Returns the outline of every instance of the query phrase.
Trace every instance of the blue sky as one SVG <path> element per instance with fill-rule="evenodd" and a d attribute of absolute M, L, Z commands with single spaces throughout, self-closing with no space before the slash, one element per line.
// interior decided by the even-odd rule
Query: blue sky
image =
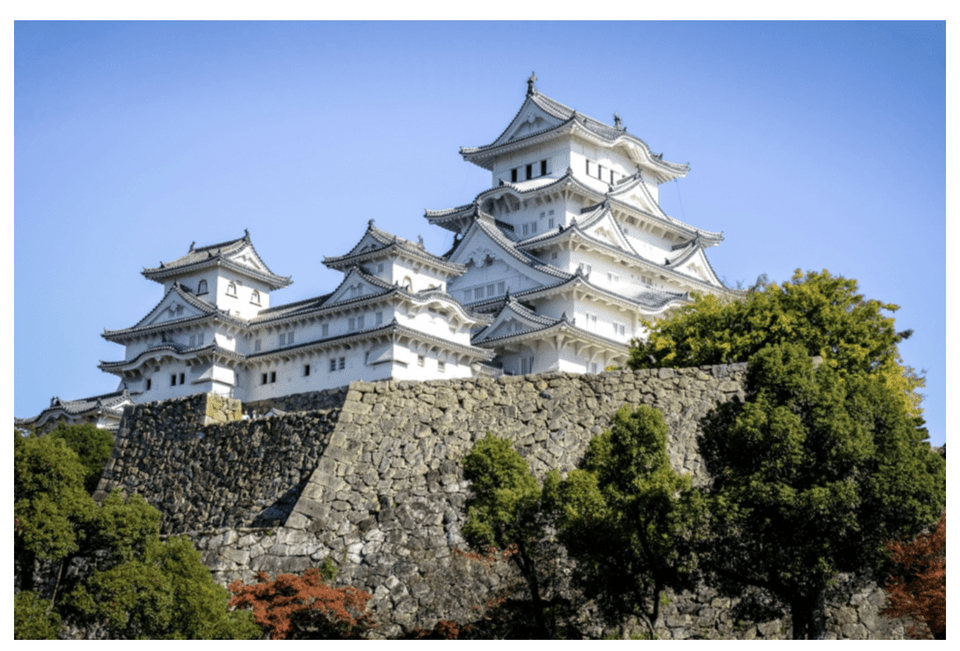
<path fill-rule="evenodd" d="M 730 285 L 767 273 L 771 280 L 785 281 L 797 267 L 856 277 L 865 296 L 898 304 L 897 327 L 916 331 L 900 348 L 906 363 L 927 372 L 925 414 L 933 443 L 943 443 L 946 431 L 946 35 L 942 22 L 664 23 L 475 23 L 17 22 L 14 29 L 15 277 L 15 416 L 32 416 L 49 404 L 50 396 L 72 399 L 113 391 L 118 379 L 95 368 L 99 360 L 119 360 L 124 349 L 99 337 L 102 330 L 132 326 L 161 299 L 161 286 L 140 276 L 141 268 L 181 256 L 189 247 L 233 239 L 249 229 L 257 250 L 275 273 L 292 276 L 295 284 L 273 295 L 274 305 L 330 292 L 340 276 L 322 266 L 322 256 L 343 254 L 360 238 L 368 220 L 403 237 L 423 236 L 428 249 L 441 254 L 451 245 L 450 233 L 427 225 L 422 211 L 465 204 L 489 184 L 489 173 L 461 160 L 457 147 L 488 144 L 500 133 L 522 103 L 528 75 L 535 69 L 540 92 L 607 123 L 617 110 L 627 128 L 667 159 L 692 165 L 687 178 L 661 187 L 662 205 L 671 215 L 708 230 L 724 231 L 725 242 L 708 252 L 714 268 Z"/>

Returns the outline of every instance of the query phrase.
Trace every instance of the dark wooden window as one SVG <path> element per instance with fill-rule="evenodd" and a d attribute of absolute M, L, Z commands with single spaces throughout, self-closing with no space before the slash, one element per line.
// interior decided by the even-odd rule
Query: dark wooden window
<path fill-rule="evenodd" d="M 529 180 L 529 179 L 533 178 L 532 165 L 533 164 L 527 164 L 526 167 L 526 179 Z"/>
<path fill-rule="evenodd" d="M 513 168 L 511 171 L 511 182 L 517 182 L 518 178 L 518 168 Z"/>
<path fill-rule="evenodd" d="M 542 160 L 541 162 L 540 160 L 540 175 L 543 176 L 547 174 L 547 162 L 546 160 Z"/>

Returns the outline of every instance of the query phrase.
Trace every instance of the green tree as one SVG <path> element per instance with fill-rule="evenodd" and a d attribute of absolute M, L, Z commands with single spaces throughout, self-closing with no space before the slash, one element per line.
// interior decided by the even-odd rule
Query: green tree
<path fill-rule="evenodd" d="M 115 491 L 99 507 L 84 488 L 85 469 L 75 452 L 59 437 L 15 435 L 15 552 L 16 578 L 20 593 L 15 602 L 15 636 L 53 638 L 63 621 L 78 624 L 103 623 L 114 637 L 247 638 L 260 634 L 249 613 L 227 612 L 228 592 L 216 583 L 187 539 L 159 540 L 160 514 L 136 494 L 126 501 Z M 38 562 L 52 569 L 55 581 L 52 588 L 34 591 L 34 572 Z"/>
<path fill-rule="evenodd" d="M 67 425 L 61 422 L 47 436 L 64 441 L 78 456 L 80 462 L 85 469 L 84 486 L 91 495 L 96 489 L 105 465 L 111 454 L 115 437 L 107 430 L 98 428 L 94 424 L 72 425 Z"/>
<path fill-rule="evenodd" d="M 546 541 L 544 513 L 541 508 L 541 488 L 526 462 L 507 440 L 497 438 L 488 433 L 486 437 L 476 442 L 472 450 L 463 460 L 464 476 L 472 482 L 472 495 L 467 502 L 467 520 L 462 530 L 465 539 L 476 550 L 484 552 L 494 549 L 511 551 L 510 559 L 514 562 L 530 589 L 536 625 L 542 637 L 548 637 L 538 562 L 543 557 L 543 546 Z"/>
<path fill-rule="evenodd" d="M 746 361 L 765 346 L 790 343 L 803 347 L 809 356 L 821 356 L 826 365 L 843 373 L 871 373 L 881 377 L 913 415 L 921 415 L 921 395 L 916 391 L 924 386 L 924 379 L 909 367 L 904 367 L 896 345 L 911 335 L 912 331 L 896 332 L 893 319 L 883 313 L 897 311 L 898 306 L 864 298 L 858 291 L 857 280 L 830 275 L 827 271 L 802 273 L 798 268 L 790 280 L 781 284 L 760 282 L 740 299 L 722 299 L 715 296 L 693 296 L 694 302 L 681 308 L 676 314 L 652 324 L 647 341 L 634 340 L 628 365 L 632 368 L 688 367 Z"/>
<path fill-rule="evenodd" d="M 570 472 L 566 480 L 560 481 L 558 473 L 550 473 L 544 485 L 545 500 L 557 513 L 557 533 L 577 565 L 577 576 L 587 595 L 595 599 L 606 616 L 622 626 L 630 615 L 639 616 L 647 625 L 650 635 L 654 636 L 665 588 L 693 589 L 698 575 L 694 546 L 701 537 L 705 519 L 705 502 L 700 492 L 692 488 L 689 476 L 681 476 L 671 468 L 666 450 L 667 428 L 659 411 L 641 404 L 636 410 L 624 405 L 612 418 L 611 429 L 594 438 L 579 468 Z"/>
<path fill-rule="evenodd" d="M 712 549 L 708 565 L 719 587 L 734 592 L 749 584 L 763 588 L 781 600 L 792 612 L 794 638 L 816 638 L 822 631 L 822 606 L 825 590 L 839 573 L 874 573 L 882 566 L 886 556 L 884 542 L 916 534 L 922 527 L 936 522 L 945 502 L 945 465 L 942 458 L 927 446 L 920 419 L 910 416 L 880 376 L 868 372 L 843 373 L 825 364 L 814 370 L 807 348 L 784 344 L 765 348 L 750 359 L 745 390 L 747 400 L 720 405 L 706 420 L 698 443 L 713 482 L 711 491 Z"/>

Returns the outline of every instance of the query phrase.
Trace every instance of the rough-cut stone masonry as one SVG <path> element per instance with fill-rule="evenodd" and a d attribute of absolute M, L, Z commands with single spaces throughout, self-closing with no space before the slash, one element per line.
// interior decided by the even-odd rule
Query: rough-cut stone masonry
<path fill-rule="evenodd" d="M 708 479 L 695 446 L 701 418 L 719 402 L 741 395 L 745 364 L 680 370 L 614 371 L 596 375 L 561 374 L 423 382 L 352 383 L 346 390 L 300 395 L 244 407 L 262 414 L 272 407 L 294 414 L 197 428 L 191 420 L 192 399 L 138 406 L 125 414 L 114 455 L 100 486 L 140 492 L 163 512 L 166 532 L 190 532 L 219 582 L 252 581 L 256 571 L 295 572 L 321 565 L 328 556 L 341 567 L 337 582 L 350 583 L 373 593 L 371 608 L 379 622 L 378 635 L 390 636 L 414 625 L 429 629 L 439 618 L 470 622 L 490 595 L 523 594 L 523 583 L 507 563 L 484 566 L 456 553 L 466 547 L 460 535 L 469 488 L 459 463 L 475 441 L 490 432 L 513 441 L 539 478 L 552 468 L 573 469 L 592 437 L 607 428 L 612 414 L 623 404 L 648 404 L 661 410 L 670 429 L 668 449 L 672 465 L 702 484 Z M 664 612 L 661 637 L 789 637 L 789 619 L 781 616 L 765 622 L 739 622 L 729 600 L 705 592 L 675 596 Z M 902 628 L 876 615 L 883 593 L 869 586 L 832 604 L 828 637 L 902 637 Z M 604 632 L 595 624 L 585 630 L 597 637 Z M 277 519 L 280 526 L 262 528 Z"/>

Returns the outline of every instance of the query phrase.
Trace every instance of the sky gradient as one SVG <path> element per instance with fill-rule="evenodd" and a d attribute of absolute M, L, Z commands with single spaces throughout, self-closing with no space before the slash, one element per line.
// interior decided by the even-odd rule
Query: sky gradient
<path fill-rule="evenodd" d="M 865 296 L 900 305 L 896 326 L 916 333 L 900 347 L 905 363 L 927 373 L 924 408 L 932 443 L 943 444 L 946 431 L 946 39 L 944 22 L 664 23 L 473 23 L 17 22 L 14 29 L 15 353 L 14 415 L 30 417 L 49 405 L 50 398 L 73 399 L 114 391 L 119 380 L 96 369 L 97 362 L 121 360 L 124 348 L 100 338 L 101 331 L 132 326 L 162 298 L 162 287 L 140 276 L 141 268 L 182 256 L 194 240 L 198 246 L 240 237 L 248 228 L 257 251 L 275 273 L 292 276 L 295 284 L 272 295 L 273 306 L 332 291 L 342 275 L 322 267 L 322 257 L 343 254 L 358 241 L 371 217 L 383 229 L 411 239 L 421 233 L 430 252 L 445 253 L 453 234 L 427 224 L 422 211 L 466 204 L 490 184 L 489 173 L 461 160 L 457 147 L 488 144 L 500 134 L 523 102 L 527 78 L 535 69 L 540 92 L 608 124 L 616 110 L 631 131 L 671 161 L 692 165 L 687 178 L 661 186 L 661 204 L 668 214 L 706 230 L 723 231 L 726 240 L 707 254 L 726 284 L 752 283 L 761 272 L 780 282 L 798 269 L 828 271 L 858 280 Z"/>

